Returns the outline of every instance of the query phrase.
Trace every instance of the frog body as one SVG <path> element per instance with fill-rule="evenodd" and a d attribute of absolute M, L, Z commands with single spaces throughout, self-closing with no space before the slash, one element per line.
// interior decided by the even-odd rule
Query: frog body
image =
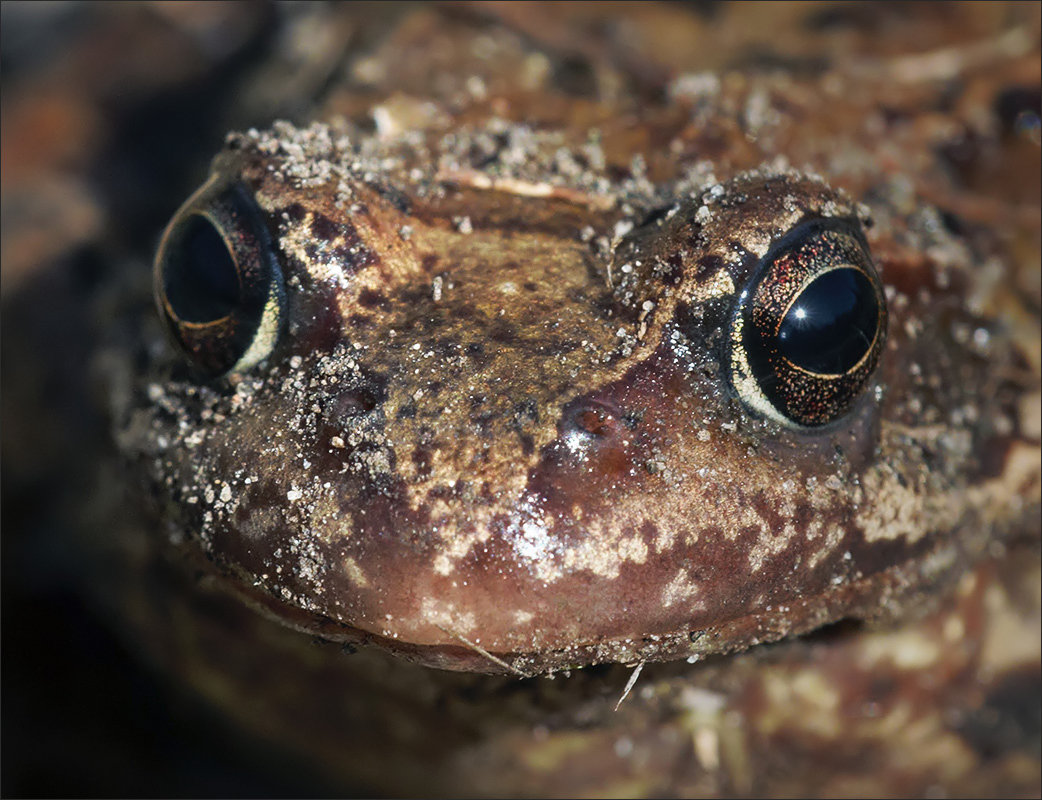
<path fill-rule="evenodd" d="M 878 617 L 962 570 L 1008 523 L 991 510 L 1034 499 L 1036 446 L 1021 436 L 1016 387 L 994 379 L 1009 352 L 955 339 L 959 331 L 992 337 L 987 321 L 959 307 L 974 290 L 972 255 L 937 231 L 944 254 L 930 255 L 916 219 L 884 198 L 861 208 L 821 177 L 780 165 L 787 158 L 821 170 L 820 153 L 774 148 L 774 162 L 739 170 L 769 153 L 756 135 L 718 143 L 711 176 L 700 149 L 701 126 L 679 131 L 649 114 L 647 138 L 667 139 L 654 168 L 664 179 L 635 182 L 635 166 L 649 159 L 644 139 L 613 155 L 627 170 L 613 179 L 597 127 L 576 129 L 567 115 L 545 130 L 494 115 L 415 130 L 380 109 L 386 134 L 370 138 L 346 125 L 288 126 L 231 138 L 206 184 L 173 219 L 156 259 L 157 300 L 168 327 L 197 368 L 232 378 L 154 383 L 148 433 L 155 487 L 185 531 L 258 602 L 327 637 L 373 640 L 435 665 L 522 674 L 605 661 L 646 661 L 730 650 L 849 616 Z M 829 257 L 841 263 L 862 260 L 871 318 L 849 375 L 819 381 L 803 368 L 769 378 L 773 399 L 760 389 L 745 338 L 757 319 L 738 308 L 761 284 L 837 237 L 852 244 Z M 187 260 L 214 231 L 231 244 L 227 268 L 245 286 L 272 286 L 254 340 L 221 357 L 227 336 L 194 307 L 215 291 Z M 761 87 L 741 87 L 694 106 L 678 97 L 666 109 L 728 120 L 726 108 L 747 106 Z M 862 167 L 833 166 L 829 179 L 870 194 Z M 887 343 L 887 303 L 871 263 L 872 250 L 891 294 L 892 333 Z M 989 477 L 978 464 L 995 449 L 1010 469 Z M 918 391 L 947 386 L 944 405 Z M 246 306 L 214 311 L 223 326 Z"/>
<path fill-rule="evenodd" d="M 116 441 L 148 498 L 147 537 L 117 556 L 175 591 L 135 586 L 138 630 L 171 619 L 153 651 L 246 726 L 354 785 L 407 794 L 431 780 L 446 793 L 901 793 L 936 786 L 1038 786 L 1030 721 L 993 756 L 982 721 L 1018 693 L 1038 693 L 1037 656 L 1012 644 L 1038 621 L 1039 397 L 1036 188 L 1000 190 L 947 154 L 958 137 L 994 142 L 995 160 L 1038 166 L 1038 147 L 994 119 L 999 96 L 1038 67 L 1038 12 L 1014 4 L 1002 19 L 960 6 L 964 32 L 922 10 L 876 21 L 889 35 L 869 38 L 808 11 L 772 49 L 751 22 L 725 58 L 706 46 L 708 31 L 734 26 L 666 6 L 570 39 L 591 22 L 578 11 L 475 6 L 404 11 L 346 61 L 306 118 L 230 135 L 202 188 L 174 215 L 155 258 L 156 304 L 172 346 L 162 347 L 155 321 L 141 323 L 148 359 L 109 362 Z M 837 350 L 840 367 L 777 371 L 773 339 L 799 298 L 835 269 L 857 294 L 864 346 Z M 232 271 L 213 283 L 181 278 L 195 246 Z M 832 754 L 816 779 L 793 766 L 823 747 Z M 391 776 L 387 752 L 413 755 Z"/>

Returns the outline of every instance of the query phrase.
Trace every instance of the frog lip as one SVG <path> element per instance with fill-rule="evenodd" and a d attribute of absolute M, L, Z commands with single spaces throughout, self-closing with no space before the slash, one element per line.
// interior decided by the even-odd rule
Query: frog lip
<path fill-rule="evenodd" d="M 334 641 L 375 645 L 427 666 L 460 671 L 513 674 L 520 677 L 602 663 L 654 661 L 704 657 L 807 631 L 844 615 L 863 616 L 879 608 L 884 597 L 890 602 L 909 591 L 918 560 L 829 589 L 829 602 L 823 605 L 817 592 L 791 596 L 785 603 L 765 603 L 762 595 L 699 614 L 684 613 L 661 621 L 657 630 L 642 625 L 640 634 L 627 630 L 626 617 L 648 611 L 634 595 L 617 587 L 615 592 L 604 592 L 613 585 L 580 579 L 568 602 L 561 596 L 545 608 L 545 617 L 535 616 L 519 625 L 516 612 L 524 592 L 504 581 L 505 590 L 492 605 L 487 585 L 482 591 L 460 594 L 440 604 L 425 604 L 411 616 L 412 623 L 399 628 L 389 606 L 376 605 L 369 616 L 378 624 L 343 621 L 340 615 L 321 608 L 305 608 L 276 597 L 257 584 L 235 579 L 224 580 L 224 589 L 293 628 Z M 397 587 L 406 595 L 431 597 L 428 586 Z M 615 611 L 591 625 L 591 609 L 610 605 Z M 476 625 L 465 622 L 474 613 L 479 614 Z M 932 558 L 928 547 L 921 552 L 922 559 Z"/>

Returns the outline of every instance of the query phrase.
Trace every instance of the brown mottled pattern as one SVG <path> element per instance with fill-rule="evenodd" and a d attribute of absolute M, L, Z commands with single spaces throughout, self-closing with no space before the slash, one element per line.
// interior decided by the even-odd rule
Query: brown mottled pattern
<path fill-rule="evenodd" d="M 234 137 L 213 168 L 221 180 L 249 187 L 277 239 L 287 290 L 287 333 L 263 367 L 198 395 L 191 383 L 157 385 L 166 400 L 149 433 L 165 443 L 147 467 L 206 550 L 224 569 L 299 610 L 343 625 L 342 637 L 368 636 L 436 663 L 467 669 L 537 671 L 605 661 L 662 659 L 735 649 L 847 617 L 888 615 L 953 577 L 1021 519 L 995 510 L 1038 501 L 1038 464 L 979 480 L 973 463 L 999 432 L 1018 438 L 1013 353 L 1002 331 L 961 301 L 975 289 L 965 246 L 920 220 L 930 207 L 903 207 L 848 168 L 834 165 L 827 179 L 783 166 L 784 150 L 760 153 L 756 171 L 718 152 L 712 174 L 685 146 L 685 132 L 672 132 L 673 165 L 658 161 L 656 182 L 645 177 L 643 140 L 612 156 L 631 167 L 621 178 L 565 118 L 543 130 L 493 118 L 369 137 L 344 124 L 288 125 Z M 770 247 L 806 218 L 863 219 L 885 282 L 901 271 L 903 253 L 918 253 L 935 288 L 890 285 L 891 333 L 879 372 L 845 418 L 818 431 L 794 431 L 767 419 L 732 310 Z M 762 88 L 740 85 L 699 100 L 699 113 L 753 102 Z M 828 184 L 858 188 L 868 204 L 858 205 Z M 768 106 L 767 117 L 782 125 L 783 106 Z"/>
<path fill-rule="evenodd" d="M 237 626 L 330 680 L 339 714 L 380 735 L 370 744 L 339 728 L 314 737 L 315 759 L 334 762 L 345 740 L 366 754 L 389 741 L 436 767 L 434 786 L 476 792 L 664 794 L 894 794 L 1003 788 L 1037 794 L 1037 734 L 1009 708 L 1018 692 L 1038 696 L 1037 655 L 1014 643 L 1037 640 L 1039 402 L 1037 190 L 1006 190 L 988 177 L 990 152 L 1004 175 L 1038 173 L 1038 147 L 1027 132 L 996 119 L 997 102 L 1010 85 L 1037 84 L 1039 18 L 1036 7 L 1010 6 L 1005 16 L 963 6 L 949 20 L 933 10 L 767 11 L 719 48 L 707 32 L 716 24 L 677 6 L 653 7 L 636 27 L 591 24 L 577 9 L 476 6 L 406 12 L 324 97 L 323 121 L 233 135 L 213 169 L 251 191 L 276 242 L 286 284 L 286 334 L 256 369 L 206 384 L 187 377 L 170 352 L 156 358 L 116 410 L 119 442 L 149 485 L 186 557 L 216 565 L 194 605 L 213 606 L 212 622 L 183 633 L 203 654 L 185 660 L 194 680 L 251 725 L 272 722 L 212 677 L 249 672 L 234 657 L 206 645 Z M 734 305 L 770 246 L 806 217 L 842 218 L 862 226 L 888 300 L 889 331 L 877 371 L 846 417 L 813 432 L 763 418 L 735 352 Z M 433 673 L 367 649 L 349 666 L 299 648 L 242 612 L 229 595 L 324 640 L 374 644 L 422 664 L 466 671 L 530 675 L 601 664 L 557 684 Z M 600 678 L 649 662 L 618 716 Z M 268 683 L 277 708 L 311 709 L 322 700 Z M 721 660 L 717 656 L 832 624 L 839 627 Z M 775 14 L 803 15 L 773 51 Z M 549 14 L 576 38 L 570 46 L 538 20 Z M 1017 728 L 1009 736 L 987 728 L 996 717 Z M 395 789 L 423 786 L 405 769 Z M 414 730 L 389 708 L 415 712 Z M 858 628 L 909 619 L 908 627 Z"/>

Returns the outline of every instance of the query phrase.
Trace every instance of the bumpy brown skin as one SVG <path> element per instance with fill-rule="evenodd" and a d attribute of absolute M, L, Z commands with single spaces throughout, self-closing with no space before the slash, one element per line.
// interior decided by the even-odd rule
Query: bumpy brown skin
<path fill-rule="evenodd" d="M 964 301 L 993 302 L 974 270 L 976 259 L 942 230 L 918 231 L 929 206 L 901 207 L 861 174 L 852 135 L 834 131 L 858 169 L 772 137 L 718 142 L 710 169 L 698 147 L 705 125 L 678 130 L 653 118 L 644 125 L 674 158 L 657 157 L 655 180 L 618 179 L 585 123 L 564 118 L 540 133 L 496 117 L 414 131 L 386 120 L 389 135 L 367 139 L 348 127 L 281 128 L 233 138 L 213 169 L 220 185 L 241 184 L 255 200 L 274 241 L 285 282 L 284 333 L 260 367 L 213 383 L 164 379 L 134 414 L 153 481 L 172 520 L 258 600 L 303 628 L 339 638 L 374 640 L 430 664 L 459 669 L 529 673 L 607 661 L 637 662 L 731 650 L 849 617 L 891 615 L 959 572 L 1039 502 L 1038 449 L 1007 331 Z M 752 379 L 729 372 L 734 307 L 767 250 L 805 218 L 855 219 L 879 220 L 866 231 L 890 298 L 892 331 L 877 376 L 846 416 L 821 430 L 792 430 L 748 410 Z M 658 113 L 728 119 L 727 109 L 797 89 L 768 80 L 693 101 L 681 96 Z M 643 139 L 611 156 L 630 165 L 652 158 Z M 847 186 L 869 201 L 859 209 L 838 190 Z M 561 161 L 595 163 L 562 175 Z M 189 203 L 205 209 L 206 193 Z"/>
<path fill-rule="evenodd" d="M 1004 738 L 987 726 L 1037 690 L 1038 546 L 1017 544 L 1016 533 L 1037 540 L 1039 495 L 1037 231 L 1037 184 L 999 188 L 937 155 L 960 134 L 1010 146 L 1011 173 L 1038 175 L 1037 145 L 1004 136 L 990 115 L 998 93 L 1038 75 L 1038 9 L 1014 8 L 1001 20 L 967 9 L 948 26 L 925 11 L 834 51 L 802 23 L 791 31 L 795 49 L 774 73 L 715 61 L 702 23 L 671 7 L 649 11 L 626 48 L 606 37 L 568 46 L 540 14 L 491 8 L 511 24 L 428 10 L 407 17 L 357 69 L 374 93 L 332 92 L 328 110 L 376 119 L 376 136 L 339 124 L 237 136 L 215 167 L 244 181 L 267 216 L 286 276 L 288 327 L 270 359 L 245 375 L 207 384 L 186 376 L 172 357 L 139 383 L 119 415 L 121 443 L 149 476 L 171 533 L 212 558 L 230 584 L 195 586 L 167 657 L 209 696 L 267 736 L 289 739 L 317 760 L 390 791 L 544 794 L 828 794 L 1008 791 L 1038 794 L 1037 735 L 1030 719 Z M 875 381 L 844 421 L 817 434 L 788 430 L 749 412 L 728 380 L 717 323 L 748 275 L 729 242 L 756 254 L 791 225 L 793 209 L 873 220 L 865 232 L 888 294 L 890 332 Z M 334 638 L 371 640 L 419 661 L 465 670 L 536 672 L 605 661 L 634 663 L 735 649 L 847 617 L 898 617 L 947 603 L 909 628 L 799 640 L 700 665 L 650 664 L 618 715 L 611 712 L 625 678 L 623 667 L 592 669 L 552 683 L 436 673 L 366 649 L 352 657 L 312 647 L 228 602 L 227 587 L 293 625 Z M 569 57 L 586 63 L 600 102 L 571 98 L 546 76 Z M 449 52 L 459 59 L 439 84 L 430 80 Z M 683 227 L 701 215 L 703 239 L 694 245 Z M 670 48 L 674 27 L 702 47 Z M 258 651 L 273 677 L 257 676 Z"/>

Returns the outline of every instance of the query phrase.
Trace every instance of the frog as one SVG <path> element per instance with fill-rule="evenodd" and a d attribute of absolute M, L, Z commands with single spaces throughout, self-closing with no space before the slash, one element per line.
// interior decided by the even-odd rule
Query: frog
<path fill-rule="evenodd" d="M 1036 586 L 1039 474 L 1037 308 L 1029 283 L 1037 271 L 1037 186 L 1021 190 L 1022 210 L 940 151 L 956 136 L 998 137 L 980 111 L 1037 63 L 1037 17 L 1014 5 L 1002 20 L 964 9 L 974 37 L 910 11 L 875 50 L 858 37 L 857 56 L 813 48 L 813 30 L 851 30 L 843 12 L 797 14 L 798 53 L 732 65 L 672 44 L 724 23 L 666 6 L 572 44 L 563 34 L 590 23 L 579 11 L 476 6 L 403 12 L 369 53 L 351 58 L 348 87 L 328 89 L 315 120 L 231 134 L 201 188 L 174 214 L 154 257 L 155 314 L 141 324 L 142 358 L 108 360 L 114 436 L 147 499 L 146 543 L 119 554 L 150 581 L 136 588 L 136 627 L 162 637 L 161 659 L 242 723 L 373 791 L 526 794 L 919 793 L 935 786 L 1038 785 L 1037 758 L 1015 742 L 997 756 L 979 731 L 1011 695 L 1038 690 L 1030 654 L 988 638 L 1010 616 L 1006 638 L 1029 637 Z M 999 208 L 1027 231 L 1026 256 L 981 228 Z M 808 777 L 809 752 L 826 744 L 838 765 Z M 1037 143 L 1014 129 L 1017 157 L 1037 159 Z M 1013 677 L 988 683 L 997 663 Z M 807 122 L 826 97 L 830 114 Z M 951 701 L 966 686 L 977 701 Z"/>

